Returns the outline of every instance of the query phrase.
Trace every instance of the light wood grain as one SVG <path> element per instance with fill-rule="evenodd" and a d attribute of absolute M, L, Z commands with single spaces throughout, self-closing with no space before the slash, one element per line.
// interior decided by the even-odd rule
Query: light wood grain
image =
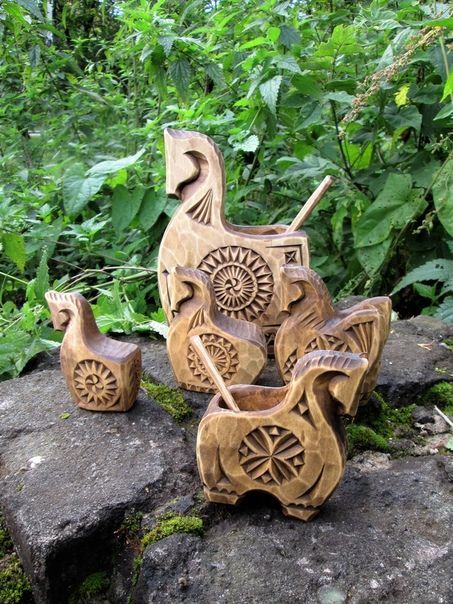
<path fill-rule="evenodd" d="M 204 365 L 215 386 L 220 393 L 226 405 L 233 411 L 240 411 L 233 397 L 229 391 L 221 375 L 212 359 L 203 344 L 200 336 L 196 335 L 191 337 L 190 340 L 192 344 Z"/>
<path fill-rule="evenodd" d="M 333 178 L 330 176 L 326 176 L 298 213 L 287 230 L 288 233 L 299 230 L 310 216 L 317 205 L 327 191 L 333 183 Z"/>
<path fill-rule="evenodd" d="M 304 520 L 313 518 L 338 485 L 344 473 L 346 443 L 338 415 L 355 416 L 362 382 L 369 362 L 356 354 L 331 351 L 317 351 L 306 355 L 297 361 L 290 384 L 281 388 L 242 385 L 230 387 L 229 390 L 239 408 L 239 412 L 228 409 L 221 394 L 213 398 L 199 426 L 197 440 L 197 462 L 206 498 L 213 502 L 235 504 L 249 492 L 262 491 L 271 494 L 279 500 L 285 514 Z"/>
<path fill-rule="evenodd" d="M 383 348 L 389 334 L 391 313 L 391 300 L 387 297 L 379 297 L 367 299 L 344 310 L 337 310 L 323 281 L 312 269 L 300 266 L 288 266 L 281 269 L 282 274 L 279 296 L 282 314 L 287 316 L 277 333 L 275 341 L 275 353 L 277 365 L 283 379 L 287 382 L 291 379 L 291 374 L 298 358 L 314 350 L 336 350 L 367 355 L 369 368 L 363 384 L 361 399 L 364 403 L 369 397 L 376 384 Z"/>
<path fill-rule="evenodd" d="M 141 376 L 141 351 L 135 344 L 119 342 L 99 333 L 91 307 L 84 297 L 77 293 L 66 294 L 53 291 L 44 294 L 50 310 L 54 328 L 65 333 L 60 352 L 61 368 L 74 402 L 80 407 L 93 411 L 127 411 L 135 402 L 140 384 Z"/>
<path fill-rule="evenodd" d="M 199 336 L 209 355 L 226 384 L 254 383 L 265 367 L 267 358 L 265 337 L 261 328 L 257 325 L 223 315 L 217 310 L 213 287 L 207 275 L 201 270 L 179 267 L 175 267 L 169 277 L 170 307 L 173 317 L 167 337 L 167 349 L 176 379 L 183 388 L 196 391 L 215 392 L 216 388 L 204 363 L 191 342 L 192 336 Z"/>
<path fill-rule="evenodd" d="M 303 231 L 288 233 L 288 227 L 284 225 L 254 226 L 240 226 L 228 223 L 224 217 L 225 173 L 222 156 L 217 146 L 210 138 L 197 132 L 182 131 L 167 129 L 165 133 L 166 179 L 167 194 L 181 199 L 181 204 L 174 214 L 164 234 L 159 252 L 158 265 L 159 288 L 162 305 L 169 323 L 173 320 L 170 305 L 169 275 L 175 266 L 202 269 L 210 278 L 213 284 L 218 310 L 229 317 L 251 321 L 263 327 L 271 350 L 274 336 L 281 321 L 278 315 L 279 302 L 275 294 L 280 278 L 280 267 L 286 264 L 309 264 L 308 237 Z"/>

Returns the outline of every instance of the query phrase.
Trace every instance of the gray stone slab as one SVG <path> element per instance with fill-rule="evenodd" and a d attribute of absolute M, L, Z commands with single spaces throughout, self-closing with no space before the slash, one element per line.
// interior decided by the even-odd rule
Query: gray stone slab
<path fill-rule="evenodd" d="M 149 509 L 179 492 L 188 480 L 193 480 L 193 453 L 186 444 L 184 434 L 164 411 L 143 395 L 128 414 L 92 413 L 75 407 L 70 400 L 61 373 L 56 370 L 46 370 L 0 384 L 0 463 L 1 505 L 26 571 L 32 581 L 36 602 L 60 602 L 74 580 L 93 568 L 93 562 L 109 556 L 109 542 L 114 527 L 118 526 L 126 510 L 144 505 Z"/>
<path fill-rule="evenodd" d="M 453 585 L 451 581 L 452 541 L 452 485 L 447 478 L 448 458 L 413 458 L 391 461 L 383 454 L 374 454 L 348 464 L 345 479 L 316 520 L 308 524 L 283 517 L 279 509 L 258 498 L 237 509 L 209 504 L 207 515 L 208 528 L 204 536 L 173 535 L 148 547 L 145 552 L 141 574 L 132 599 L 137 603 L 157 602 L 161 604 L 192 602 L 199 604 L 272 604 L 277 603 L 330 604 L 334 603 L 365 604 L 388 602 L 394 604 L 448 604 L 453 601 Z"/>

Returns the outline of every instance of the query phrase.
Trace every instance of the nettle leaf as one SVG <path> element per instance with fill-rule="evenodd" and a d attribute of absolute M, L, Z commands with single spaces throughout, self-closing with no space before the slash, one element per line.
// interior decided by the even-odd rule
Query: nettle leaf
<path fill-rule="evenodd" d="M 408 286 L 418 282 L 431 281 L 448 281 L 453 273 L 453 260 L 440 258 L 440 259 L 431 260 L 420 266 L 410 271 L 400 280 L 391 293 L 393 294 Z"/>
<path fill-rule="evenodd" d="M 387 179 L 384 188 L 373 203 L 366 209 L 355 226 L 354 231 L 356 254 L 362 266 L 368 274 L 374 273 L 384 262 L 396 233 L 423 211 L 427 204 L 419 195 L 412 191 L 412 180 L 409 174 L 390 174 Z"/>
<path fill-rule="evenodd" d="M 22 273 L 25 267 L 26 257 L 26 251 L 24 237 L 18 233 L 3 233 L 1 240 L 2 240 L 3 248 L 5 254 L 18 268 Z"/>
<path fill-rule="evenodd" d="M 382 191 L 370 206 L 365 210 L 356 226 L 355 235 L 355 247 L 364 247 L 383 242 L 390 234 L 393 228 L 401 228 L 405 225 L 408 219 L 414 215 L 417 205 L 412 195 L 412 177 L 407 174 L 390 174 Z"/>
<path fill-rule="evenodd" d="M 432 189 L 433 198 L 438 217 L 442 225 L 449 235 L 453 237 L 453 159 L 451 156 L 441 169 L 441 170 L 434 182 Z"/>
<path fill-rule="evenodd" d="M 190 82 L 191 70 L 189 63 L 186 59 L 179 59 L 170 65 L 169 70 L 170 76 L 177 90 L 181 97 L 186 97 Z"/>
<path fill-rule="evenodd" d="M 220 66 L 215 63 L 209 63 L 205 65 L 205 71 L 207 75 L 213 82 L 219 86 L 224 86 L 225 82 L 223 71 Z"/>
<path fill-rule="evenodd" d="M 170 55 L 173 44 L 176 38 L 175 36 L 171 35 L 165 35 L 167 36 L 162 36 L 158 37 L 158 42 L 160 43 L 164 50 L 164 52 L 167 57 Z"/>
<path fill-rule="evenodd" d="M 326 42 L 321 43 L 315 53 L 315 56 L 323 57 L 324 56 L 335 58 L 341 55 L 349 55 L 361 49 L 356 43 L 356 30 L 353 25 L 347 26 L 341 25 L 337 25 L 333 31 L 330 39 Z"/>
<path fill-rule="evenodd" d="M 351 105 L 355 97 L 351 95 L 344 91 L 338 91 L 336 92 L 329 92 L 324 95 L 324 98 L 340 103 L 344 103 L 350 105 Z"/>
<path fill-rule="evenodd" d="M 139 220 L 142 227 L 146 230 L 150 229 L 157 221 L 159 217 L 164 210 L 167 203 L 167 198 L 163 193 L 150 188 L 144 195 L 140 208 L 139 215 Z"/>
<path fill-rule="evenodd" d="M 91 167 L 87 172 L 87 176 L 91 176 L 106 175 L 114 173 L 122 169 L 129 167 L 137 162 L 140 157 L 144 154 L 145 150 L 146 149 L 142 148 L 136 154 L 115 160 L 109 160 L 101 162 Z"/>
<path fill-rule="evenodd" d="M 48 258 L 48 254 L 46 248 L 40 260 L 36 275 L 34 282 L 34 292 L 36 297 L 40 302 L 44 303 L 45 301 L 44 295 L 50 288 L 49 283 Z"/>
<path fill-rule="evenodd" d="M 257 149 L 260 143 L 258 136 L 254 135 L 252 135 L 248 137 L 243 141 L 235 145 L 235 149 L 240 150 L 246 152 L 255 152 Z"/>
<path fill-rule="evenodd" d="M 259 86 L 260 93 L 263 99 L 270 110 L 275 116 L 276 113 L 276 106 L 278 98 L 280 88 L 282 80 L 282 76 L 277 75 L 263 83 Z"/>
<path fill-rule="evenodd" d="M 72 217 L 77 217 L 90 200 L 100 189 L 105 181 L 106 175 L 100 174 L 86 177 L 84 167 L 80 164 L 75 164 L 65 175 L 63 181 L 63 198 L 65 213 Z"/>
<path fill-rule="evenodd" d="M 144 186 L 138 186 L 130 192 L 124 185 L 120 185 L 115 188 L 112 197 L 112 223 L 115 230 L 118 234 L 128 227 L 138 212 L 140 208 L 144 194 Z"/>
<path fill-rule="evenodd" d="M 280 28 L 280 35 L 279 39 L 280 43 L 288 49 L 290 49 L 292 45 L 299 43 L 301 38 L 299 33 L 294 27 L 286 25 L 282 25 Z"/>
<path fill-rule="evenodd" d="M 435 317 L 445 322 L 449 323 L 453 323 L 453 296 L 447 296 L 439 306 L 435 314 Z"/>
<path fill-rule="evenodd" d="M 302 73 L 296 59 L 291 55 L 285 55 L 279 56 L 274 58 L 272 62 L 274 64 L 279 68 L 294 73 L 300 74 Z"/>
<path fill-rule="evenodd" d="M 35 0 L 16 0 L 17 4 L 18 4 L 39 20 L 43 22 L 44 18 L 39 7 L 39 3 Z"/>
<path fill-rule="evenodd" d="M 281 32 L 279 27 L 271 26 L 267 31 L 266 33 L 269 40 L 274 43 L 278 40 Z"/>

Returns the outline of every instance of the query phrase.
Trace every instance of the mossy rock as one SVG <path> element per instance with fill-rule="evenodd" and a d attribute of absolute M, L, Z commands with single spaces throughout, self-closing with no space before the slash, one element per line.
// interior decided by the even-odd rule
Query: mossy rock
<path fill-rule="evenodd" d="M 171 514 L 166 514 L 157 519 L 157 525 L 143 536 L 141 543 L 144 548 L 149 545 L 176 533 L 187 533 L 191 534 L 202 535 L 204 530 L 203 520 L 196 516 L 187 516 L 170 513 Z"/>
<path fill-rule="evenodd" d="M 421 397 L 420 404 L 427 405 L 435 405 L 444 411 L 448 415 L 453 414 L 453 383 L 444 381 L 436 384 L 429 388 Z"/>
<path fill-rule="evenodd" d="M 24 572 L 19 559 L 14 549 L 14 546 L 7 529 L 3 515 L 0 514 L 0 604 L 24 604 L 31 601 L 31 586 Z"/>
<path fill-rule="evenodd" d="M 68 601 L 68 604 L 79 604 L 90 601 L 94 597 L 105 593 L 109 586 L 109 580 L 106 571 L 99 571 L 89 575 L 79 586 L 76 591 L 72 593 Z"/>
<path fill-rule="evenodd" d="M 371 428 L 367 426 L 353 423 L 347 426 L 346 430 L 348 446 L 348 458 L 360 451 L 371 450 L 386 452 L 389 452 L 389 444 L 387 439 L 383 436 L 377 433 Z"/>
<path fill-rule="evenodd" d="M 193 411 L 187 403 L 179 389 L 171 388 L 164 384 L 156 383 L 144 374 L 141 385 L 145 390 L 149 396 L 153 398 L 164 410 L 172 416 L 175 421 L 181 422 L 191 417 Z"/>

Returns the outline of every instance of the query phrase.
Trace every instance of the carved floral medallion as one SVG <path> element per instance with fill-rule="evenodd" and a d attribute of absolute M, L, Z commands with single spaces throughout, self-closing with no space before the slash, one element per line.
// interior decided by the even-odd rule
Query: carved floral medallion
<path fill-rule="evenodd" d="M 304 465 L 303 453 L 304 449 L 296 436 L 288 430 L 277 426 L 260 426 L 248 434 L 243 440 L 239 449 L 240 463 L 245 471 L 252 479 L 265 484 L 275 484 L 279 485 L 286 481 L 298 476 L 300 469 Z"/>
<path fill-rule="evenodd" d="M 235 318 L 253 321 L 263 314 L 271 302 L 274 284 L 271 270 L 263 258 L 257 253 L 250 249 L 233 246 L 226 246 L 209 253 L 203 260 L 198 267 L 209 275 L 213 284 L 217 305 L 222 312 Z"/>
<path fill-rule="evenodd" d="M 113 374 L 103 363 L 93 360 L 85 360 L 78 363 L 74 370 L 74 385 L 80 399 L 83 403 L 97 406 L 110 407 L 116 403 L 119 395 L 117 381 Z"/>

